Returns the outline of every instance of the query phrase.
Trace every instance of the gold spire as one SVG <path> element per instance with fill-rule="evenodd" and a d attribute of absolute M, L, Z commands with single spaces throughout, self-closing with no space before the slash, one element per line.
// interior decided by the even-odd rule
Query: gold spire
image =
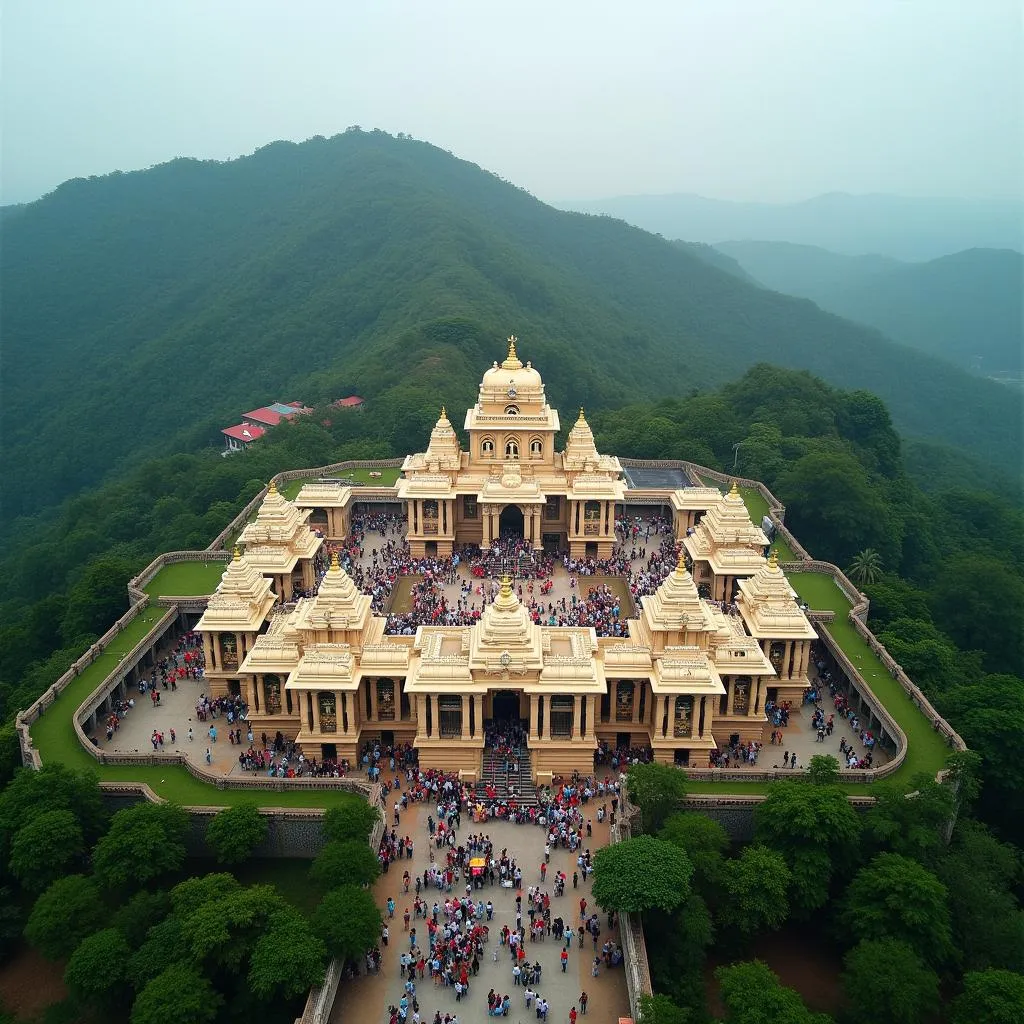
<path fill-rule="evenodd" d="M 584 408 L 585 407 L 581 406 L 579 411 L 578 422 L 585 422 Z"/>
<path fill-rule="evenodd" d="M 269 483 L 268 494 L 277 494 L 277 487 L 276 482 L 273 478 Z"/>
<path fill-rule="evenodd" d="M 729 492 L 729 497 L 738 497 L 739 494 L 735 478 L 732 482 L 731 488 Z"/>
<path fill-rule="evenodd" d="M 773 548 L 770 553 L 769 559 L 767 564 L 769 569 L 774 570 L 778 568 L 778 552 Z"/>
<path fill-rule="evenodd" d="M 511 335 L 508 339 L 509 348 L 507 358 L 510 360 L 517 360 L 516 343 L 517 339 L 515 335 Z"/>
<path fill-rule="evenodd" d="M 510 597 L 512 594 L 512 579 L 507 573 L 501 578 L 500 585 L 500 596 L 505 597 Z"/>
<path fill-rule="evenodd" d="M 441 420 L 446 418 L 446 407 L 442 404 L 440 416 Z"/>
<path fill-rule="evenodd" d="M 237 561 L 241 559 L 241 552 L 239 547 L 237 543 L 236 543 L 233 550 L 233 560 Z"/>
<path fill-rule="evenodd" d="M 336 550 L 332 552 L 330 564 L 330 570 L 340 570 L 340 566 L 338 554 Z"/>
<path fill-rule="evenodd" d="M 517 339 L 515 335 L 511 335 L 508 339 L 508 355 L 501 365 L 503 369 L 511 369 L 509 370 L 521 369 L 523 365 L 517 355 L 516 346 Z"/>
<path fill-rule="evenodd" d="M 681 545 L 676 569 L 676 574 L 682 576 L 686 574 L 685 554 L 685 550 Z"/>

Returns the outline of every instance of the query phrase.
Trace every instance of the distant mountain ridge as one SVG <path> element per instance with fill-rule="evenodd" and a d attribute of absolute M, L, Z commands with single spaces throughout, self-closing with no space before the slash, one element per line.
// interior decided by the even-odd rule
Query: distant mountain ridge
<path fill-rule="evenodd" d="M 1024 345 L 1024 256 L 1012 250 L 972 249 L 922 263 L 907 263 L 880 256 L 850 256 L 784 242 L 732 241 L 712 247 L 739 263 L 751 278 L 776 291 L 808 298 L 831 312 L 874 327 L 895 340 L 954 363 L 977 374 L 1020 378 Z"/>
<path fill-rule="evenodd" d="M 178 160 L 145 171 L 67 182 L 46 198 L 5 213 L 0 314 L 5 364 L 0 384 L 0 466 L 4 515 L 30 514 L 147 457 L 220 443 L 219 430 L 244 409 L 285 394 L 312 404 L 352 392 L 396 413 L 383 428 L 397 451 L 421 445 L 441 403 L 456 407 L 472 397 L 482 367 L 500 355 L 501 339 L 515 331 L 524 356 L 539 366 L 556 405 L 606 407 L 723 384 L 759 361 L 808 370 L 839 386 L 872 390 L 888 403 L 898 429 L 1009 463 L 1019 451 L 1021 421 L 1015 396 L 796 299 L 761 289 L 680 247 L 614 220 L 559 212 L 484 170 L 425 143 L 356 130 L 300 144 L 278 142 L 230 162 Z"/>
<path fill-rule="evenodd" d="M 612 216 L 665 237 L 712 244 L 735 239 L 781 242 L 818 246 L 836 253 L 855 255 L 874 253 L 905 260 L 926 260 L 976 247 L 1024 251 L 1024 203 L 1012 200 L 975 200 L 830 193 L 799 202 L 775 204 L 721 200 L 690 194 L 620 196 L 588 201 L 563 201 L 556 204 L 561 209 Z"/>

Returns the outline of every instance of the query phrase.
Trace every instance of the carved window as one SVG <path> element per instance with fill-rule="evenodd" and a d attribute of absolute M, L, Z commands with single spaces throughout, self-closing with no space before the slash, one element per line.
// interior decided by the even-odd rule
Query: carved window
<path fill-rule="evenodd" d="M 751 678 L 746 676 L 736 678 L 733 685 L 733 714 L 746 714 L 749 712 L 751 689 Z"/>
<path fill-rule="evenodd" d="M 574 711 L 574 698 L 569 696 L 551 696 L 550 701 L 550 728 L 552 737 L 568 738 L 572 736 L 572 722 Z"/>
<path fill-rule="evenodd" d="M 519 416 L 519 407 L 515 405 L 508 405 L 505 409 L 505 415 L 512 416 Z"/>
<path fill-rule="evenodd" d="M 462 697 L 455 695 L 440 695 L 438 699 L 439 721 L 439 733 L 441 737 L 455 738 L 462 736 Z"/>
<path fill-rule="evenodd" d="M 463 517 L 468 520 L 475 520 L 478 516 L 478 512 L 477 497 L 470 495 L 466 495 L 463 499 Z"/>
<path fill-rule="evenodd" d="M 587 501 L 584 506 L 584 535 L 599 535 L 601 522 L 601 503 L 597 501 Z"/>
<path fill-rule="evenodd" d="M 781 641 L 774 641 L 770 647 L 770 662 L 777 672 L 781 674 L 783 661 L 785 654 L 785 643 Z"/>
<path fill-rule="evenodd" d="M 692 736 L 693 726 L 693 717 L 694 701 L 693 697 L 680 695 L 675 698 L 673 724 L 673 737 L 678 738 L 687 738 Z"/>
<path fill-rule="evenodd" d="M 331 693 L 321 693 L 317 695 L 319 710 L 321 732 L 328 733 L 333 733 L 337 731 L 337 712 L 335 695 Z"/>
<path fill-rule="evenodd" d="M 394 692 L 394 681 L 390 679 L 378 679 L 377 684 L 377 694 L 378 720 L 394 721 L 396 715 Z"/>
<path fill-rule="evenodd" d="M 635 687 L 633 681 L 621 680 L 616 684 L 615 711 L 615 718 L 617 722 L 632 722 L 633 716 L 635 692 Z"/>
<path fill-rule="evenodd" d="M 220 635 L 222 667 L 226 669 L 237 669 L 238 663 L 237 638 L 233 633 L 225 633 Z"/>
<path fill-rule="evenodd" d="M 481 442 L 481 454 L 483 458 L 493 458 L 495 450 L 494 440 L 490 438 L 484 438 Z"/>
<path fill-rule="evenodd" d="M 438 533 L 439 511 L 438 501 L 431 499 L 423 501 L 423 522 L 422 526 L 424 535 L 435 535 Z"/>
<path fill-rule="evenodd" d="M 557 521 L 560 517 L 560 496 L 551 496 L 546 499 L 544 511 L 544 519 L 551 521 Z"/>
<path fill-rule="evenodd" d="M 264 710 L 267 715 L 281 714 L 281 681 L 279 676 L 275 675 L 264 675 L 265 706 Z"/>
<path fill-rule="evenodd" d="M 511 439 L 505 443 L 505 459 L 516 460 L 519 458 L 519 446 L 517 440 Z"/>
<path fill-rule="evenodd" d="M 531 458 L 541 458 L 543 454 L 543 442 L 541 438 L 535 437 L 530 440 L 530 452 Z"/>

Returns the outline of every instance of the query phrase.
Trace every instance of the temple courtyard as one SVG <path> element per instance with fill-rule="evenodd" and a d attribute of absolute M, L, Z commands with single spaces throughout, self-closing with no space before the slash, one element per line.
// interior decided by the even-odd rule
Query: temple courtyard
<path fill-rule="evenodd" d="M 420 803 L 403 812 L 399 832 L 414 838 L 414 860 L 397 860 L 377 882 L 373 892 L 385 918 L 388 897 L 394 898 L 396 908 L 380 973 L 341 981 L 330 1020 L 335 1024 L 388 1024 L 388 1006 L 397 1005 L 404 991 L 399 971 L 399 957 L 410 945 L 401 920 L 406 907 L 412 908 L 415 893 L 403 894 L 402 874 L 407 869 L 413 877 L 428 868 L 432 849 L 440 859 L 445 855 L 428 842 L 427 817 L 435 808 Z M 514 985 L 509 950 L 498 943 L 498 934 L 505 923 L 514 929 L 516 890 L 487 885 L 473 896 L 495 904 L 490 937 L 478 976 L 470 980 L 469 995 L 456 1003 L 454 989 L 434 986 L 429 977 L 415 983 L 422 1024 L 431 1024 L 436 1011 L 458 1015 L 459 1024 L 481 1024 L 489 1020 L 486 1001 L 490 990 L 511 996 L 510 1023 L 521 1024 L 536 1020 L 535 1009 L 526 1010 L 523 987 Z M 596 978 L 591 973 L 595 952 L 589 935 L 580 949 L 574 937 L 565 974 L 560 967 L 561 942 L 548 935 L 544 942 L 526 942 L 528 960 L 542 964 L 541 984 L 533 986 L 549 1003 L 549 1024 L 562 1024 L 584 990 L 590 999 L 586 1019 L 593 1024 L 615 1024 L 630 1013 L 623 967 L 606 970 L 602 965 Z M 545 830 L 535 825 L 519 825 L 492 820 L 481 825 L 463 819 L 458 838 L 482 832 L 489 836 L 497 853 L 505 847 L 523 869 L 525 914 L 525 887 L 538 884 L 552 895 L 552 919 L 559 917 L 575 927 L 579 925 L 579 900 L 586 898 L 589 913 L 595 909 L 589 880 L 573 890 L 571 879 L 576 866 L 575 855 L 564 849 L 552 850 L 547 883 L 541 884 L 540 865 L 544 859 Z M 594 822 L 591 852 L 608 843 L 608 825 Z M 601 934 L 597 952 L 606 940 L 619 943 L 618 929 L 607 927 L 607 915 L 601 913 Z M 556 871 L 565 872 L 569 879 L 564 896 L 555 897 L 552 880 Z M 446 895 L 433 888 L 422 893 L 427 903 L 442 902 Z M 426 938 L 425 921 L 413 919 L 410 925 Z"/>

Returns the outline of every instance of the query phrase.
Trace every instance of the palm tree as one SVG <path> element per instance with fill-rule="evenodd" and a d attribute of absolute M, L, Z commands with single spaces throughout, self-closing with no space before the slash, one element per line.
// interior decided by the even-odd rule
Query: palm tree
<path fill-rule="evenodd" d="M 876 583 L 882 576 L 882 559 L 879 553 L 871 548 L 866 548 L 855 555 L 848 570 L 848 575 L 860 585 Z"/>

